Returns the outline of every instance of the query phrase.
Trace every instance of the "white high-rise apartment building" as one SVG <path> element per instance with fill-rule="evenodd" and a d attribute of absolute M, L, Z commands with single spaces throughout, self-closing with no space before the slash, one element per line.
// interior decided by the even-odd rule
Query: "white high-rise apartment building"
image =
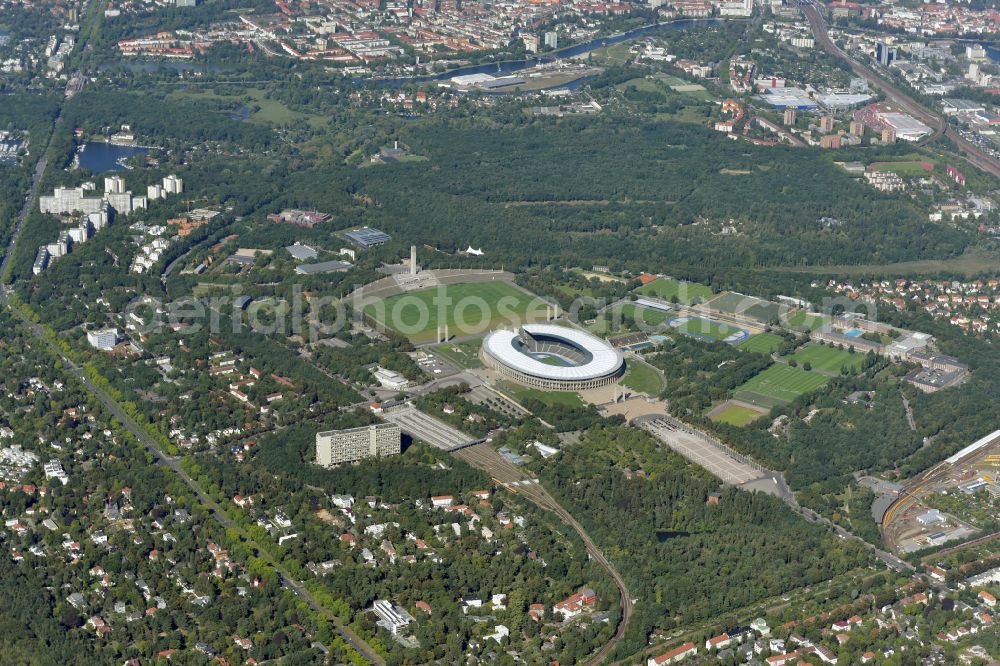
<path fill-rule="evenodd" d="M 368 458 L 398 455 L 401 451 L 401 431 L 398 425 L 387 423 L 382 423 L 356 428 L 316 433 L 316 463 L 326 467 L 334 465 Z"/>

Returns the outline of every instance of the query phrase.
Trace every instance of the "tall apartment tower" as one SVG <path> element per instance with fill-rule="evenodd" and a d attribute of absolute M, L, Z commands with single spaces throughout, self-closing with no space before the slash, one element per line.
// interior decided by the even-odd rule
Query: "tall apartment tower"
<path fill-rule="evenodd" d="M 120 176 L 111 176 L 104 179 L 104 190 L 106 194 L 121 194 L 125 193 L 125 180 Z"/>
<path fill-rule="evenodd" d="M 797 113 L 795 109 L 785 109 L 783 116 L 783 121 L 786 126 L 793 126 L 797 119 Z"/>
<path fill-rule="evenodd" d="M 165 194 L 179 194 L 183 193 L 183 180 L 175 175 L 171 174 L 163 178 L 162 185 Z"/>
<path fill-rule="evenodd" d="M 418 272 L 417 259 L 417 250 L 414 244 L 410 249 L 410 274 L 415 276 Z"/>
<path fill-rule="evenodd" d="M 363 459 L 398 455 L 401 451 L 401 431 L 398 425 L 390 423 L 381 423 L 349 429 L 316 433 L 316 463 L 327 468 L 338 464 L 357 461 Z"/>

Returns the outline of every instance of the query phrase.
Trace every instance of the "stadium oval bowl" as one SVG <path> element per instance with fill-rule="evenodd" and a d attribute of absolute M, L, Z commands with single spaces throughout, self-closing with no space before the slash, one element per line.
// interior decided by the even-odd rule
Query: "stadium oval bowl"
<path fill-rule="evenodd" d="M 486 336 L 480 354 L 484 365 L 505 377 L 530 387 L 551 390 L 579 391 L 609 385 L 624 375 L 625 365 L 623 354 L 595 335 L 571 328 L 548 324 L 529 324 L 514 330 L 497 330 Z"/>

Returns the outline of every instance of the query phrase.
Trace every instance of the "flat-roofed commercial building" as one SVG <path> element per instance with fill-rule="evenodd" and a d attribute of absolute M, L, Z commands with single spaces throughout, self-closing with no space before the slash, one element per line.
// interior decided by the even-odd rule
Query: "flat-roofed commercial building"
<path fill-rule="evenodd" d="M 321 432 L 316 434 L 316 464 L 328 467 L 338 464 L 357 461 L 362 459 L 395 455 L 401 453 L 401 431 L 398 425 L 391 423 L 382 423 L 350 429 Z"/>

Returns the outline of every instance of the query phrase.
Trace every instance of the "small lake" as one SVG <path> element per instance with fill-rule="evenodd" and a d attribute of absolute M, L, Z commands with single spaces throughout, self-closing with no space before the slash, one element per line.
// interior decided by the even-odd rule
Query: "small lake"
<path fill-rule="evenodd" d="M 690 532 L 682 531 L 656 530 L 656 536 L 658 543 L 664 543 L 672 539 L 690 536 Z"/>
<path fill-rule="evenodd" d="M 242 122 L 248 120 L 252 112 L 248 106 L 241 105 L 227 114 L 230 119 Z"/>
<path fill-rule="evenodd" d="M 127 167 L 122 163 L 127 159 L 136 155 L 148 155 L 149 149 L 139 147 L 115 145 L 99 142 L 88 142 L 82 146 L 77 155 L 78 166 L 94 173 L 125 171 Z"/>

